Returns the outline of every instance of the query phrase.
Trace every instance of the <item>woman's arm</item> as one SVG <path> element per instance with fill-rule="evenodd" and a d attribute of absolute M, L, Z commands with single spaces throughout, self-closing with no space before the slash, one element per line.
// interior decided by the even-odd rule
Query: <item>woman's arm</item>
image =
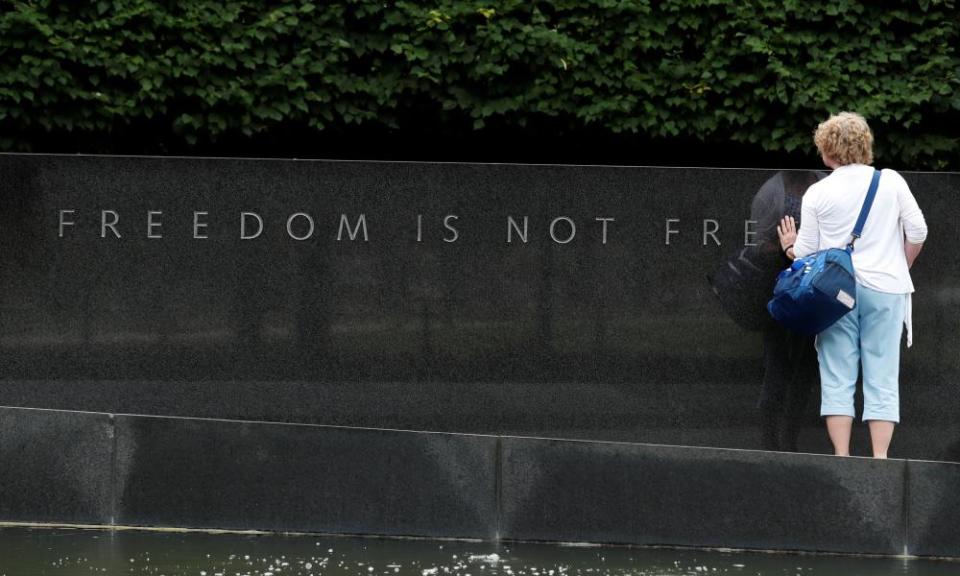
<path fill-rule="evenodd" d="M 781 248 L 789 259 L 793 259 L 816 252 L 819 244 L 819 224 L 814 204 L 810 199 L 809 192 L 802 199 L 801 209 L 802 227 L 798 230 L 794 219 L 791 215 L 783 217 L 778 227 L 778 234 L 780 238 Z"/>
<path fill-rule="evenodd" d="M 904 251 L 908 267 L 912 266 L 920 252 L 927 235 L 928 231 L 924 216 L 906 182 L 898 175 L 898 202 L 900 209 L 900 220 L 903 227 L 905 239 L 904 246 Z"/>
<path fill-rule="evenodd" d="M 819 250 L 819 223 L 818 214 L 816 208 L 816 199 L 809 191 L 803 196 L 801 207 L 801 225 L 797 232 L 795 243 L 793 250 L 795 257 L 802 257 L 814 253 Z"/>
<path fill-rule="evenodd" d="M 912 243 L 908 241 L 904 245 L 904 250 L 908 266 L 908 268 L 912 268 L 913 264 L 923 247 L 923 243 Z"/>

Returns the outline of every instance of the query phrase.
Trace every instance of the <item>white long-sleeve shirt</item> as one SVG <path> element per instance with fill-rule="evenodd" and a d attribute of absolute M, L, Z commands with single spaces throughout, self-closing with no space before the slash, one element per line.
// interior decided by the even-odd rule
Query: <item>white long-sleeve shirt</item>
<path fill-rule="evenodd" d="M 923 215 L 905 180 L 895 170 L 883 169 L 881 175 L 876 197 L 852 256 L 857 282 L 868 288 L 885 293 L 908 294 L 914 291 L 904 250 L 904 240 L 916 245 L 926 240 L 927 226 Z M 798 258 L 828 248 L 842 248 L 848 244 L 872 177 L 873 167 L 861 164 L 840 166 L 824 179 L 811 185 L 803 196 L 801 211 L 801 225 L 795 242 L 794 253 Z"/>

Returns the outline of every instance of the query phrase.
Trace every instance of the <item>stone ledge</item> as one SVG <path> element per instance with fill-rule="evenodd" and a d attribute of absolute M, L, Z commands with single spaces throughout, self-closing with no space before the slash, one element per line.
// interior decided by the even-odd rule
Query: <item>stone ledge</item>
<path fill-rule="evenodd" d="M 496 534 L 496 438 L 491 437 L 201 420 L 120 416 L 116 418 L 118 442 L 118 522 L 131 525 L 266 529 L 270 530 L 492 539 Z"/>
<path fill-rule="evenodd" d="M 960 468 L 960 464 L 936 462 L 907 461 L 907 488 L 909 496 L 907 503 L 907 545 L 912 554 L 923 556 L 960 556 Z"/>
<path fill-rule="evenodd" d="M 503 536 L 523 540 L 576 541 L 753 549 L 771 549 L 897 555 L 903 552 L 904 533 L 903 512 L 905 462 L 733 450 L 511 438 L 503 439 Z"/>
<path fill-rule="evenodd" d="M 70 412 L 0 407 L 0 521 L 312 532 L 377 535 L 661 545 L 897 555 L 960 557 L 960 538 L 954 520 L 960 510 L 960 464 L 852 458 L 723 449 L 365 429 L 269 423 Z"/>
<path fill-rule="evenodd" d="M 13 521 L 89 523 L 94 524 L 112 524 L 114 520 L 113 467 L 114 433 L 111 415 L 107 414 L 0 408 L 0 519 Z"/>

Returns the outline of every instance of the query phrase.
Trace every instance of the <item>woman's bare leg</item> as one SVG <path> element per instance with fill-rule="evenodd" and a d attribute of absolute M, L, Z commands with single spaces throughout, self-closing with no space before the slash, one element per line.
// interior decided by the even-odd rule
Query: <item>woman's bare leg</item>
<path fill-rule="evenodd" d="M 889 446 L 891 442 L 895 426 L 895 422 L 879 420 L 870 420 L 868 424 L 870 432 L 874 458 L 886 459 Z"/>
<path fill-rule="evenodd" d="M 825 417 L 827 430 L 837 456 L 849 456 L 849 449 L 853 418 L 849 416 L 834 415 Z"/>

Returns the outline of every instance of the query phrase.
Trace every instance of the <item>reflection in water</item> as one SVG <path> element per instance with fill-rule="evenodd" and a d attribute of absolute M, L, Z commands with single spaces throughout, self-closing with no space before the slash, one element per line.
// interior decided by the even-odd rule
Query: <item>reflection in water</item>
<path fill-rule="evenodd" d="M 960 567 L 957 562 L 719 551 L 568 546 L 413 540 L 388 540 L 330 537 L 53 529 L 8 528 L 0 528 L 0 576 L 123 574 L 225 576 L 390 575 L 441 576 L 447 575 L 566 576 L 667 576 L 721 574 L 758 576 L 789 575 L 846 576 L 937 576 L 957 573 Z"/>

